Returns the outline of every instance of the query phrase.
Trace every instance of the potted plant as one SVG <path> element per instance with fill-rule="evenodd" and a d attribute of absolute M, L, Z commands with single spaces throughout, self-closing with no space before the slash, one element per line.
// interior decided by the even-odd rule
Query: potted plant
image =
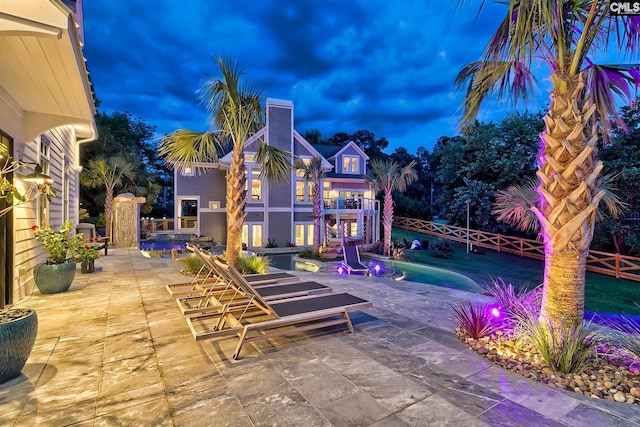
<path fill-rule="evenodd" d="M 19 375 L 26 362 L 35 343 L 38 325 L 38 319 L 35 310 L 27 308 L 4 308 L 4 303 L 0 299 L 0 384 L 7 382 Z M 22 163 L 12 160 L 8 153 L 7 147 L 0 143 L 0 217 L 8 213 L 16 206 L 31 201 L 41 193 L 53 194 L 53 190 L 49 189 L 47 183 L 31 187 L 24 193 L 19 192 L 7 176 L 21 167 Z M 0 243 L 4 245 L 4 239 Z"/>
<path fill-rule="evenodd" d="M 33 271 L 35 284 L 42 294 L 51 294 L 67 291 L 75 277 L 76 265 L 75 261 L 76 257 L 75 252 L 78 247 L 77 237 L 71 234 L 73 228 L 71 222 L 68 221 L 56 231 L 48 225 L 44 225 L 40 227 L 34 225 L 32 228 L 36 236 L 43 246 L 44 251 L 48 257 L 45 264 L 36 265 Z"/>
<path fill-rule="evenodd" d="M 81 263 L 81 273 L 91 273 L 95 271 L 95 260 L 99 258 L 98 247 L 98 238 L 89 239 L 89 242 L 84 242 L 81 234 L 76 236 L 77 240 L 77 243 L 75 251 L 76 255 L 76 261 Z"/>

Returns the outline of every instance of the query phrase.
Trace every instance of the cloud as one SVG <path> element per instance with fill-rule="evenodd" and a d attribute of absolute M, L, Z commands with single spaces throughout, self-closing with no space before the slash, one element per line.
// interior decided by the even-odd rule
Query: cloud
<path fill-rule="evenodd" d="M 188 2 L 129 0 L 125 2 L 85 2 L 85 54 L 95 91 L 103 111 L 127 111 L 156 127 L 159 137 L 181 127 L 199 130 L 208 130 L 208 115 L 199 101 L 197 91 L 208 75 L 218 78 L 218 70 L 214 60 L 218 56 L 232 58 L 246 73 L 244 77 L 262 89 L 264 96 L 292 100 L 295 107 L 296 128 L 301 131 L 317 129 L 327 137 L 338 131 L 351 132 L 364 128 L 390 140 L 390 150 L 403 145 L 412 153 L 420 144 L 430 149 L 441 135 L 456 135 L 461 95 L 453 92 L 452 83 L 458 71 L 465 63 L 478 59 L 486 43 L 498 24 L 500 15 L 493 13 L 479 25 L 476 21 L 476 4 L 461 10 L 439 1 L 398 0 L 394 2 L 371 0 L 345 2 L 334 0 L 301 2 L 294 0 L 245 2 L 214 2 L 199 0 Z M 502 105 L 498 112 L 509 111 Z"/>

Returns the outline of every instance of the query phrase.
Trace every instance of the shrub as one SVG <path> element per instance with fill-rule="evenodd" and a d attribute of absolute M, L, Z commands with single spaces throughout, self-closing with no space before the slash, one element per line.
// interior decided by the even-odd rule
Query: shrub
<path fill-rule="evenodd" d="M 190 273 L 194 275 L 198 274 L 204 266 L 204 262 L 199 257 L 193 256 L 187 256 L 179 259 L 179 261 L 185 264 L 185 270 Z M 209 270 L 207 268 L 202 270 L 202 274 L 207 274 Z"/>
<path fill-rule="evenodd" d="M 453 248 L 451 244 L 448 240 L 440 238 L 436 242 L 433 247 L 434 251 L 433 252 L 433 256 L 437 258 L 446 259 L 453 259 Z"/>
<path fill-rule="evenodd" d="M 618 347 L 625 350 L 639 358 L 640 358 L 640 324 L 632 318 L 625 316 L 620 316 L 616 318 L 615 322 L 610 322 L 606 325 L 614 330 L 610 333 L 612 343 Z"/>
<path fill-rule="evenodd" d="M 278 247 L 276 240 L 271 238 L 268 238 L 267 242 L 264 247 L 267 248 L 274 248 Z"/>
<path fill-rule="evenodd" d="M 390 245 L 390 256 L 394 259 L 404 259 L 405 248 L 402 242 L 392 241 Z"/>
<path fill-rule="evenodd" d="M 258 274 L 267 273 L 267 272 L 271 262 L 271 259 L 268 257 L 256 255 L 251 257 L 242 257 L 238 258 L 239 271 L 243 274 Z"/>
<path fill-rule="evenodd" d="M 287 241 L 285 245 L 287 247 L 294 247 L 297 246 L 293 243 L 289 241 Z"/>
<path fill-rule="evenodd" d="M 470 302 L 466 305 L 462 304 L 457 307 L 451 305 L 456 319 L 467 335 L 476 340 L 489 335 L 500 329 L 501 323 L 491 312 L 491 308 L 486 304 L 475 306 Z"/>
<path fill-rule="evenodd" d="M 297 255 L 301 258 L 312 259 L 324 261 L 324 260 L 321 255 L 320 252 L 315 252 L 311 250 L 306 250 L 299 252 Z"/>
<path fill-rule="evenodd" d="M 538 352 L 547 365 L 555 371 L 565 374 L 582 372 L 586 366 L 589 358 L 598 344 L 597 338 L 591 322 L 581 325 L 566 325 L 554 326 L 549 320 L 539 319 L 532 312 L 526 316 L 518 318 L 519 339 L 532 345 Z"/>
<path fill-rule="evenodd" d="M 525 288 L 520 291 L 516 290 L 514 284 L 505 282 L 502 278 L 492 279 L 491 283 L 486 283 L 483 287 L 484 293 L 493 297 L 501 308 L 512 318 L 525 316 L 529 313 L 539 313 L 542 300 L 542 288 L 538 287 L 530 291 Z"/>

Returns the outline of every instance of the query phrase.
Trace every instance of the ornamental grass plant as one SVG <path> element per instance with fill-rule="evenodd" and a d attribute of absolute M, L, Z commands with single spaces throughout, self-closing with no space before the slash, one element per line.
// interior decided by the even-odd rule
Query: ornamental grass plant
<path fill-rule="evenodd" d="M 260 274 L 267 273 L 269 267 L 271 263 L 271 259 L 268 257 L 256 255 L 249 257 L 242 257 L 238 258 L 238 262 L 239 268 L 242 274 Z"/>

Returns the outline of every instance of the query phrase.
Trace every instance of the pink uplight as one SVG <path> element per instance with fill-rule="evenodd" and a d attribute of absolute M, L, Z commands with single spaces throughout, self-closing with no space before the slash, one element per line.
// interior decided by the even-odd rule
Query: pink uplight
<path fill-rule="evenodd" d="M 500 317 L 500 313 L 499 309 L 494 307 L 494 308 L 491 309 L 491 312 L 494 317 Z"/>

